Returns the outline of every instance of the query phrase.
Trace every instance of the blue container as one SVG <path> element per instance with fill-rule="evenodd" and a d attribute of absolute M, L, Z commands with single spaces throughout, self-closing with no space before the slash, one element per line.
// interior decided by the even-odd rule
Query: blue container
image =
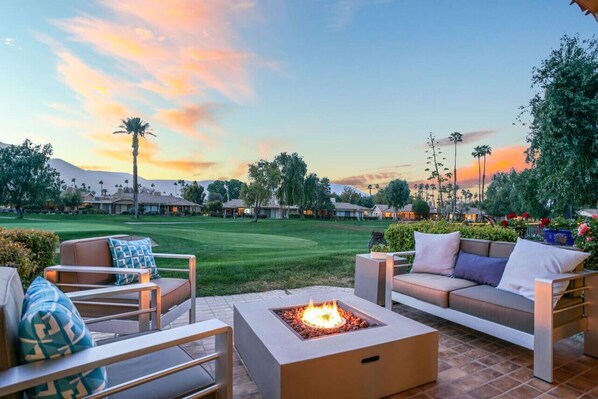
<path fill-rule="evenodd" d="M 545 237 L 545 241 L 550 244 L 555 245 L 559 245 L 570 246 L 574 245 L 575 240 L 570 230 L 558 230 L 544 229 Z"/>

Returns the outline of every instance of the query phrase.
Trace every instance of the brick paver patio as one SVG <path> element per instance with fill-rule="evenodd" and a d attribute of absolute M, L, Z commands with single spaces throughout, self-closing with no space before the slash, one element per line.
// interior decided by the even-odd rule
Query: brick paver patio
<path fill-rule="evenodd" d="M 578 398 L 598 398 L 598 360 L 584 355 L 582 339 L 573 338 L 561 341 L 557 344 L 555 354 L 555 383 L 549 384 L 533 377 L 532 369 L 533 355 L 531 351 L 400 304 L 394 303 L 393 311 L 439 330 L 440 336 L 438 381 L 392 396 L 391 399 L 470 398 L 557 398 L 561 399 Z M 317 286 L 283 291 L 279 290 L 257 293 L 197 298 L 197 320 L 216 318 L 233 325 L 233 304 L 241 302 L 248 302 L 291 295 L 306 295 L 323 290 L 334 291 L 353 291 L 348 288 L 322 287 Z M 234 398 L 261 398 L 260 394 L 235 351 L 233 367 Z M 186 347 L 190 354 L 197 356 L 214 349 L 214 340 L 205 340 Z M 173 325 L 186 324 L 186 317 L 181 317 Z"/>

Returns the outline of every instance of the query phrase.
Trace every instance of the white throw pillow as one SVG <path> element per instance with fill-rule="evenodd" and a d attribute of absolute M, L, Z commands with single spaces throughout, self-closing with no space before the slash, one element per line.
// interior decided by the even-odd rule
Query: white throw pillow
<path fill-rule="evenodd" d="M 447 234 L 428 234 L 415 232 L 415 249 L 416 253 L 412 268 L 412 272 L 419 273 L 427 273 L 451 276 L 455 267 L 460 245 L 460 232 L 455 232 Z"/>
<path fill-rule="evenodd" d="M 571 272 L 582 262 L 589 257 L 589 253 L 559 248 L 518 238 L 516 245 L 507 263 L 501 280 L 497 288 L 506 291 L 521 295 L 533 301 L 535 300 L 535 279 L 553 274 L 567 273 Z M 554 283 L 554 306 L 560 299 L 570 282 Z"/>

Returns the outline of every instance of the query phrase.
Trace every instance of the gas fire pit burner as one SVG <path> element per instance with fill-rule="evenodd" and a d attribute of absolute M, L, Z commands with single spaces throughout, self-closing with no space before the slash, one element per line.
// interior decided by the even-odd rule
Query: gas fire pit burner
<path fill-rule="evenodd" d="M 310 339 L 329 335 L 355 331 L 372 327 L 378 326 L 380 323 L 370 318 L 360 317 L 357 312 L 341 302 L 324 302 L 315 304 L 310 300 L 309 304 L 305 306 L 301 306 L 277 309 L 272 310 L 290 329 L 303 339 Z M 312 310 L 323 309 L 321 317 L 324 323 L 335 318 L 338 320 L 338 324 L 329 326 L 318 325 L 311 319 L 306 320 L 306 314 Z M 329 312 L 337 312 L 337 314 L 330 315 Z"/>

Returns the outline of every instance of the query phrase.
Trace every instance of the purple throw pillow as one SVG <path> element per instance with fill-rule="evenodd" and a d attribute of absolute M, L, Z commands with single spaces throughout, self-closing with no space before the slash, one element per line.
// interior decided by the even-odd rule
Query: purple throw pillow
<path fill-rule="evenodd" d="M 476 282 L 480 284 L 489 285 L 495 287 L 499 284 L 506 266 L 508 258 L 498 258 L 481 256 L 460 251 L 453 273 L 453 277 L 465 279 Z"/>

